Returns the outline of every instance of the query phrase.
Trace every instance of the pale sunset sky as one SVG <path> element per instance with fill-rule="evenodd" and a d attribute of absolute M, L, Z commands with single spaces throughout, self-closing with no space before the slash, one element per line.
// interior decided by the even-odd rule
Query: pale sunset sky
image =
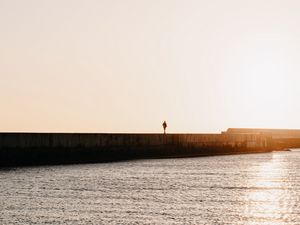
<path fill-rule="evenodd" d="M 230 127 L 291 128 L 300 128 L 300 0 L 119 0 L 0 0 L 0 131 L 63 132 L 161 132 L 163 119 L 168 121 L 168 132 L 219 132 Z"/>

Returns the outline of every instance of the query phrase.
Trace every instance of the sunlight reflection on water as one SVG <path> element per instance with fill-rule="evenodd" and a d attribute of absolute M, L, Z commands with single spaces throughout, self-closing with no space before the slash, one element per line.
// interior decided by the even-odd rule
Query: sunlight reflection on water
<path fill-rule="evenodd" d="M 257 221 L 250 221 L 246 224 L 252 225 L 253 224 L 270 224 L 271 220 L 273 225 L 285 224 L 286 222 L 290 222 L 294 219 L 286 217 L 286 212 L 293 212 L 293 204 L 288 204 L 290 201 L 290 196 L 289 183 L 286 182 L 286 178 L 288 177 L 286 165 L 287 162 L 284 161 L 281 153 L 272 153 L 272 159 L 266 162 L 262 162 L 253 170 L 257 173 L 254 175 L 255 179 L 247 180 L 247 185 L 250 187 L 248 192 L 246 192 L 245 199 L 245 213 L 250 215 L 255 218 L 257 218 Z"/>

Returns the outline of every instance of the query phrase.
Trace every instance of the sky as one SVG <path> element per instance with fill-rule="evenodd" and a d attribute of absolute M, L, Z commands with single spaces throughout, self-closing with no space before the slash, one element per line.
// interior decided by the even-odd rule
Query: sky
<path fill-rule="evenodd" d="M 0 132 L 142 132 L 149 133 L 162 131 L 162 123 L 165 119 L 168 124 L 167 131 L 173 133 L 208 133 L 219 132 L 230 127 L 283 128 L 300 128 L 300 12 L 300 1 L 294 0 L 105 0 L 0 0 Z"/>

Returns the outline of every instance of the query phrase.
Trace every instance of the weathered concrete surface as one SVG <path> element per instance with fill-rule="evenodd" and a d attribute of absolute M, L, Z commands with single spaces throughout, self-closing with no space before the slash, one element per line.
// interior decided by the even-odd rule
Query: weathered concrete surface
<path fill-rule="evenodd" d="M 269 135 L 246 134 L 169 134 L 165 135 L 161 134 L 110 134 L 50 133 L 0 133 L 0 166 L 13 166 L 26 165 L 49 164 L 77 163 L 92 162 L 101 162 L 142 158 L 179 157 L 245 153 L 266 152 L 272 150 L 272 140 Z"/>
<path fill-rule="evenodd" d="M 223 133 L 228 134 L 244 134 L 269 135 L 272 139 L 273 147 L 274 149 L 295 148 L 300 148 L 300 130 L 286 129 L 261 129 L 241 128 L 230 128 L 225 132 Z"/>
<path fill-rule="evenodd" d="M 264 129 L 246 128 L 230 128 L 225 132 L 228 134 L 262 134 L 269 135 L 274 139 L 295 139 L 299 138 L 300 140 L 300 130 L 294 129 Z"/>

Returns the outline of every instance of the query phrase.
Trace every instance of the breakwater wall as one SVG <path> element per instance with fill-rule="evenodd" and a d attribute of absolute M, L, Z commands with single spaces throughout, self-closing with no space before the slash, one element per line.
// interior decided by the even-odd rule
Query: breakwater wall
<path fill-rule="evenodd" d="M 132 159 L 147 158 L 182 157 L 246 153 L 265 152 L 272 150 L 272 141 L 271 137 L 267 135 L 247 134 L 149 134 L 111 134 L 63 133 L 0 133 L 0 166 L 12 166 L 27 165 L 50 164 L 79 163 L 106 162 L 111 161 Z"/>
<path fill-rule="evenodd" d="M 230 128 L 225 132 L 222 133 L 229 134 L 250 134 L 263 135 L 267 135 L 271 137 L 272 139 L 273 148 L 274 150 L 279 149 L 277 150 L 283 149 L 296 148 L 300 148 L 300 130 L 296 129 L 264 129 L 244 128 Z"/>

